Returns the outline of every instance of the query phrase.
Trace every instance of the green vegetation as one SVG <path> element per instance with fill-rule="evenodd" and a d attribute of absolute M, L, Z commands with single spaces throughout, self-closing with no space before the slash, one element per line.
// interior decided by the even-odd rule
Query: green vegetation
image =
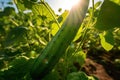
<path fill-rule="evenodd" d="M 93 4 L 93 6 L 88 9 L 88 11 L 87 12 L 87 8 L 89 0 L 82 0 L 84 3 L 81 5 L 72 8 L 71 11 L 65 11 L 60 15 L 56 15 L 49 5 L 48 3 L 47 3 L 43 0 L 41 0 L 37 2 L 37 0 L 13 0 L 13 2 L 8 2 L 12 4 L 11 5 L 15 4 L 18 12 L 17 13 L 13 7 L 4 7 L 4 10 L 0 9 L 0 80 L 99 80 L 95 76 L 89 75 L 82 71 L 81 70 L 83 67 L 87 56 L 87 52 L 92 50 L 95 51 L 99 50 L 108 52 L 112 50 L 115 51 L 119 51 L 120 49 L 120 37 L 119 39 L 120 33 L 120 19 L 120 0 L 104 0 L 103 4 L 101 1 L 100 1 L 95 4 L 94 4 L 94 0 L 92 0 Z M 120 67 L 120 59 L 115 59 L 114 63 L 119 69 Z"/>

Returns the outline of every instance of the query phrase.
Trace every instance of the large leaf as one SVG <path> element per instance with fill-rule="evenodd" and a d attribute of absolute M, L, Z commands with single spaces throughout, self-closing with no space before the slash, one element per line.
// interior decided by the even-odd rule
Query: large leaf
<path fill-rule="evenodd" d="M 114 40 L 112 32 L 108 31 L 103 34 L 100 34 L 101 44 L 103 48 L 107 51 L 109 51 L 113 48 L 114 44 Z"/>
<path fill-rule="evenodd" d="M 45 2 L 41 2 L 39 3 L 38 3 L 34 4 L 36 3 L 33 4 L 31 9 L 34 14 L 35 15 L 39 17 L 38 20 L 40 23 L 41 21 L 41 25 L 46 26 L 50 26 L 51 28 L 51 34 L 54 35 L 55 35 L 57 31 L 58 31 L 60 26 L 59 27 L 59 23 L 57 23 L 57 21 L 56 16 L 54 12 L 49 5 Z M 64 14 L 65 15 L 64 18 L 62 19 L 67 18 L 65 16 L 67 15 Z M 61 25 L 63 22 L 62 20 Z M 65 13 L 67 14 L 67 12 Z M 29 6 L 28 5 L 28 7 L 29 7 Z"/>
<path fill-rule="evenodd" d="M 120 0 L 109 0 L 115 2 L 116 4 L 120 5 Z"/>
<path fill-rule="evenodd" d="M 120 27 L 120 6 L 117 4 L 109 0 L 105 0 L 102 5 L 101 8 L 101 9 L 97 18 L 97 21 L 95 27 L 100 30 L 107 30 L 111 29 L 115 27 Z"/>
<path fill-rule="evenodd" d="M 56 15 L 55 14 L 54 12 L 49 5 L 45 2 L 36 2 L 36 3 L 32 1 L 26 0 L 16 0 L 16 4 L 19 6 L 17 7 L 24 11 L 25 10 L 31 10 L 33 12 L 34 16 L 40 17 L 38 18 L 41 19 L 45 22 L 48 23 L 51 21 L 55 21 L 54 17 L 52 17 Z"/>
<path fill-rule="evenodd" d="M 13 60 L 9 63 L 8 67 L 9 65 L 8 70 L 4 70 L 3 74 L 4 72 L 4 75 L 2 77 L 6 80 L 22 80 L 23 77 L 30 72 L 31 67 L 32 67 L 34 59 L 30 59 L 24 56 L 19 56 L 21 57 L 15 57 L 17 58 Z M 29 80 L 29 79 L 28 78 L 28 80 Z"/>
<path fill-rule="evenodd" d="M 35 15 L 39 16 L 41 19 L 45 21 L 45 20 L 48 21 L 54 20 L 53 15 L 55 15 L 54 11 L 53 11 L 47 3 L 45 3 L 39 2 L 41 3 L 36 3 L 35 5 L 35 2 L 32 6 L 32 8 L 30 7 L 32 11 L 34 14 Z"/>

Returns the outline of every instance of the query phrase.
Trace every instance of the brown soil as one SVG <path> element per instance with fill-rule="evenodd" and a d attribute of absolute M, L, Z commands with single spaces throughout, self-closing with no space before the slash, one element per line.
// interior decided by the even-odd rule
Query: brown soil
<path fill-rule="evenodd" d="M 100 79 L 98 80 L 120 80 L 120 63 L 118 66 L 118 62 L 116 65 L 115 60 L 116 59 L 120 59 L 120 51 L 112 51 L 108 52 L 102 51 L 89 51 L 88 54 L 88 56 L 85 62 L 85 64 L 83 68 L 84 71 L 89 75 L 93 75 L 97 77 L 98 78 Z"/>

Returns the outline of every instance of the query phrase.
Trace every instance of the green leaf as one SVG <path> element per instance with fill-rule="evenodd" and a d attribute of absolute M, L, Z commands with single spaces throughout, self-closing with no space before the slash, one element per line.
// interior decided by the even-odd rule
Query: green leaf
<path fill-rule="evenodd" d="M 0 35 L 5 33 L 5 31 L 2 25 L 0 25 Z"/>
<path fill-rule="evenodd" d="M 88 78 L 86 74 L 85 73 L 81 71 L 82 72 L 73 72 L 69 74 L 68 73 L 67 80 L 88 80 Z"/>
<path fill-rule="evenodd" d="M 23 56 L 19 57 L 18 57 L 11 62 L 10 65 L 12 67 L 16 68 L 20 68 L 22 65 L 22 68 L 24 64 L 25 65 L 28 59 L 27 57 Z"/>
<path fill-rule="evenodd" d="M 47 3 L 45 3 L 39 2 L 41 3 L 37 3 L 35 4 L 36 3 L 33 4 L 34 3 L 30 3 L 32 4 L 32 8 L 30 6 L 30 8 L 34 14 L 35 16 L 39 16 L 44 22 L 47 21 L 45 22 L 55 21 L 53 17 L 53 14 L 55 17 L 55 14 L 53 10 L 51 8 Z M 46 5 L 47 5 L 47 6 L 46 7 Z M 29 7 L 28 6 L 28 8 L 29 8 Z M 48 10 L 48 8 L 49 8 L 49 9 Z M 51 12 L 50 13 L 50 11 L 51 11 Z"/>
<path fill-rule="evenodd" d="M 29 1 L 35 2 L 39 1 L 37 0 L 31 0 Z"/>
<path fill-rule="evenodd" d="M 116 27 L 120 27 L 120 6 L 117 4 L 109 0 L 105 0 L 102 5 L 98 16 L 97 19 L 97 21 L 95 27 L 96 28 L 100 30 L 108 30 Z"/>
<path fill-rule="evenodd" d="M 68 15 L 69 12 L 70 11 L 66 10 L 57 18 L 59 19 L 57 19 L 60 25 L 61 26 L 66 19 Z"/>
<path fill-rule="evenodd" d="M 81 37 L 83 29 L 83 25 L 82 24 L 78 31 L 73 41 L 73 42 L 76 41 Z"/>
<path fill-rule="evenodd" d="M 59 16 L 57 20 L 58 20 L 60 27 L 62 25 L 66 18 L 69 12 L 69 11 L 66 10 L 66 12 L 65 10 L 63 14 Z M 59 29 L 58 24 L 54 22 L 52 25 L 52 29 L 51 34 L 54 36 L 57 32 Z"/>
<path fill-rule="evenodd" d="M 86 57 L 86 53 L 84 53 L 81 49 L 80 51 L 75 53 L 73 56 L 73 62 L 78 62 L 80 64 L 81 68 L 85 62 Z"/>
<path fill-rule="evenodd" d="M 37 16 L 40 17 L 42 20 L 44 18 L 46 19 L 46 21 L 54 20 L 53 15 L 55 15 L 54 11 L 51 8 L 46 2 L 39 2 L 39 3 L 38 2 L 34 3 L 34 1 L 31 0 L 30 2 L 29 0 L 17 0 L 16 3 L 18 5 L 18 7 L 20 10 L 24 11 L 24 10 L 32 10 L 33 14 L 34 14 L 34 16 Z M 52 11 L 50 12 L 50 11 Z M 49 9 L 48 9 L 49 8 Z M 52 12 L 52 13 L 51 12 Z M 42 18 L 41 17 L 42 17 Z M 46 18 L 47 18 L 47 19 Z"/>
<path fill-rule="evenodd" d="M 98 1 L 94 6 L 95 9 L 99 7 L 102 2 L 103 1 Z"/>
<path fill-rule="evenodd" d="M 25 10 L 26 10 L 26 9 L 22 0 L 14 0 L 15 4 L 16 4 L 19 11 L 21 12 Z"/>
<path fill-rule="evenodd" d="M 120 0 L 109 0 L 115 2 L 116 4 L 120 5 Z"/>
<path fill-rule="evenodd" d="M 22 79 L 25 75 L 29 73 L 34 61 L 35 60 L 31 58 L 29 59 L 28 57 L 24 56 L 20 56 L 18 57 L 17 57 L 13 60 L 10 62 L 8 66 L 9 66 L 8 70 L 4 70 L 4 76 L 3 76 L 5 80 L 22 80 Z"/>
<path fill-rule="evenodd" d="M 4 10 L 4 15 L 7 16 L 12 15 L 10 14 L 15 14 L 15 9 L 12 7 L 5 7 Z"/>
<path fill-rule="evenodd" d="M 114 39 L 112 31 L 106 31 L 105 36 L 106 41 L 112 45 L 114 45 Z"/>
<path fill-rule="evenodd" d="M 95 76 L 88 76 L 89 79 L 87 80 L 100 80 Z"/>
<path fill-rule="evenodd" d="M 33 3 L 34 2 L 23 0 L 25 1 L 22 0 L 21 3 L 23 3 L 24 7 L 25 7 L 31 10 L 34 15 L 36 18 L 35 17 L 36 26 L 42 25 L 52 28 L 51 30 L 51 34 L 53 35 L 57 34 L 56 33 L 59 29 L 58 23 L 56 21 L 58 20 L 55 19 L 56 15 L 49 5 L 45 2 Z M 65 15 L 64 18 L 66 18 Z M 32 5 L 29 5 L 30 4 Z M 67 11 L 66 12 L 67 14 Z"/>
<path fill-rule="evenodd" d="M 114 44 L 114 40 L 112 32 L 108 31 L 103 34 L 100 34 L 101 44 L 103 48 L 107 51 L 109 51 L 113 48 Z"/>
<path fill-rule="evenodd" d="M 56 34 L 59 29 L 58 25 L 55 23 L 53 23 L 52 26 L 51 34 L 54 36 Z"/>

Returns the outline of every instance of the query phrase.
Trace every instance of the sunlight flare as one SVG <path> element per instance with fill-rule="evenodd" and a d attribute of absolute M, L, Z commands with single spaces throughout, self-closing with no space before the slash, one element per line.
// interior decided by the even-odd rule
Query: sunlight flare
<path fill-rule="evenodd" d="M 73 5 L 75 5 L 80 1 L 82 0 L 65 0 L 64 4 L 64 8 L 68 9 L 69 11 L 71 9 Z"/>

